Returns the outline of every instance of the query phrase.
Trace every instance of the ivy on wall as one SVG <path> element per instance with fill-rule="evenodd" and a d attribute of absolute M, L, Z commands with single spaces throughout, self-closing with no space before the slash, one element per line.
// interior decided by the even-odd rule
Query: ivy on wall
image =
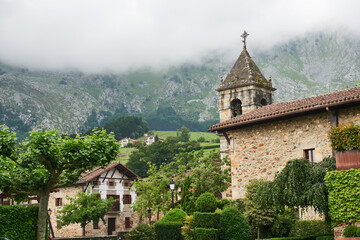
<path fill-rule="evenodd" d="M 360 169 L 350 169 L 348 170 L 336 171 L 328 172 L 325 177 L 325 181 L 329 192 L 329 214 L 332 221 L 332 225 L 336 225 L 340 223 L 344 223 L 359 222 L 360 220 Z"/>

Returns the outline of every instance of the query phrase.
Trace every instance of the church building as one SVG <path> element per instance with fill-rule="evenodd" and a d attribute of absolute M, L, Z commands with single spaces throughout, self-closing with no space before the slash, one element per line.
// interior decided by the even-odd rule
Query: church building
<path fill-rule="evenodd" d="M 246 39 L 248 35 L 245 31 L 242 36 L 244 45 L 241 54 L 225 79 L 220 79 L 220 86 L 217 90 L 219 94 L 219 104 L 220 122 L 210 127 L 209 131 L 216 132 L 220 137 L 220 149 L 222 157 L 228 156 L 231 162 L 232 184 L 224 197 L 236 199 L 245 197 L 246 185 L 253 179 L 272 180 L 277 172 L 281 171 L 289 160 L 300 158 L 306 158 L 311 162 L 319 162 L 324 158 L 333 155 L 328 133 L 331 128 L 340 124 L 360 123 L 360 87 L 333 92 L 328 94 L 291 101 L 278 103 L 274 103 L 274 88 L 270 79 L 265 78 L 250 56 L 246 48 Z"/>

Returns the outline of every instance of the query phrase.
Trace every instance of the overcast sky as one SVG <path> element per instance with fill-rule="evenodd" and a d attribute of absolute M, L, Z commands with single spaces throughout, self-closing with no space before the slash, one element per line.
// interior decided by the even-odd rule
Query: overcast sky
<path fill-rule="evenodd" d="M 360 34 L 360 1 L 354 0 L 161 0 L 0 0 L 0 61 L 10 64 L 14 64 L 39 69 L 58 69 L 75 68 L 85 71 L 102 71 L 107 70 L 118 71 L 145 66 L 158 67 L 190 61 L 197 61 L 209 51 L 231 49 L 240 53 L 242 45 L 240 36 L 245 29 L 249 34 L 248 46 L 254 48 L 268 48 L 278 43 L 311 31 L 342 29 Z"/>

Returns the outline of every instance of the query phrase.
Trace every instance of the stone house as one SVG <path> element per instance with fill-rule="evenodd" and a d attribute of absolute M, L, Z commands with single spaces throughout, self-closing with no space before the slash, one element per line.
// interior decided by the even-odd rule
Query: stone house
<path fill-rule="evenodd" d="M 136 140 L 129 138 L 124 138 L 119 141 L 119 142 L 121 145 L 121 147 L 125 147 L 130 143 L 134 144 L 132 143 L 136 142 Z"/>
<path fill-rule="evenodd" d="M 120 163 L 110 163 L 106 168 L 97 167 L 93 170 L 88 172 L 77 182 L 76 186 L 57 189 L 50 194 L 49 203 L 49 207 L 52 211 L 51 216 L 51 221 L 54 231 L 56 237 L 63 237 L 82 236 L 82 229 L 80 224 L 74 224 L 58 229 L 56 216 L 62 205 L 71 202 L 66 198 L 75 198 L 76 194 L 81 191 L 92 193 L 99 193 L 102 199 L 113 197 L 112 198 L 118 200 L 113 205 L 111 211 L 105 216 L 106 224 L 104 224 L 101 220 L 97 226 L 90 222 L 86 227 L 86 235 L 111 235 L 117 232 L 130 230 L 138 224 L 138 218 L 136 213 L 130 208 L 130 204 L 134 202 L 137 197 L 131 183 L 139 177 L 133 172 Z"/>
<path fill-rule="evenodd" d="M 220 149 L 222 157 L 228 156 L 231 163 L 232 183 L 224 197 L 236 199 L 245 197 L 245 186 L 253 179 L 272 180 L 277 172 L 281 171 L 287 161 L 298 158 L 306 158 L 312 162 L 319 162 L 325 157 L 333 155 L 328 133 L 331 128 L 340 124 L 347 124 L 351 123 L 360 124 L 360 87 L 352 88 L 323 95 L 285 102 L 273 103 L 273 94 L 276 89 L 272 86 L 271 79 L 266 79 L 249 55 L 244 39 L 244 47 L 239 57 L 225 80 L 221 79 L 220 86 L 217 90 L 219 94 L 219 104 L 220 122 L 210 127 L 209 131 L 216 132 L 220 137 Z"/>

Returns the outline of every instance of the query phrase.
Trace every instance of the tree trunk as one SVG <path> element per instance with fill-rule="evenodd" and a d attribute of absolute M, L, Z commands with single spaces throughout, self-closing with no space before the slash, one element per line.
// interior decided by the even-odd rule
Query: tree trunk
<path fill-rule="evenodd" d="M 43 192 L 42 192 L 38 194 L 38 196 L 40 201 L 39 204 L 38 216 L 37 225 L 37 240 L 43 240 L 47 239 L 46 233 L 47 215 L 48 207 L 49 193 Z"/>
<path fill-rule="evenodd" d="M 258 228 L 257 231 L 257 239 L 261 238 L 260 237 L 260 228 Z"/>
<path fill-rule="evenodd" d="M 85 232 L 85 227 L 86 226 L 82 227 L 83 232 L 82 230 L 82 233 L 84 237 L 86 233 Z"/>

